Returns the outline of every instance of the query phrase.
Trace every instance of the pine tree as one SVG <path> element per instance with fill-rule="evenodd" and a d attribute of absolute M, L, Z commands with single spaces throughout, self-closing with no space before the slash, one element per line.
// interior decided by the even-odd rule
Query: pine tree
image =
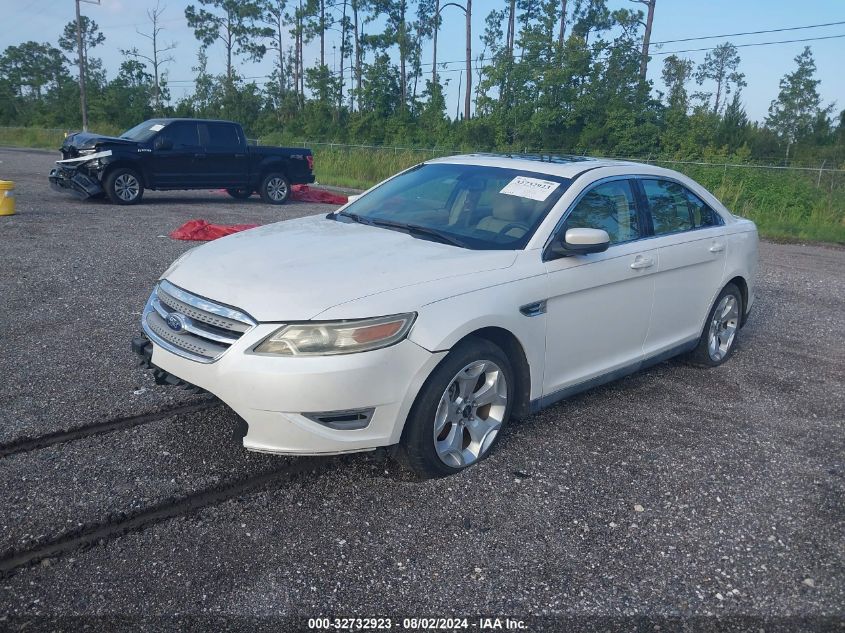
<path fill-rule="evenodd" d="M 706 54 L 704 62 L 699 66 L 696 75 L 697 84 L 702 85 L 707 79 L 716 83 L 715 97 L 713 109 L 713 113 L 720 113 L 727 100 L 727 96 L 731 93 L 732 89 L 740 90 L 747 85 L 745 81 L 745 76 L 737 70 L 740 62 L 740 58 L 736 48 L 732 43 L 725 42 Z M 710 94 L 700 92 L 700 96 L 706 96 L 708 101 Z"/>
<path fill-rule="evenodd" d="M 791 145 L 798 142 L 812 134 L 815 122 L 821 117 L 827 118 L 832 109 L 832 105 L 825 108 L 821 108 L 821 98 L 818 92 L 819 80 L 815 78 L 816 67 L 810 47 L 805 47 L 804 51 L 795 58 L 797 66 L 796 70 L 785 75 L 780 82 L 780 90 L 777 98 L 771 102 L 768 115 L 765 122 L 766 126 L 776 132 L 787 144 L 787 156 Z"/>

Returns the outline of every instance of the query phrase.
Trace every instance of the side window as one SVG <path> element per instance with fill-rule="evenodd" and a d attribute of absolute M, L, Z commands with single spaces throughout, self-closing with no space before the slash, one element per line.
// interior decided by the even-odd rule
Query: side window
<path fill-rule="evenodd" d="M 173 142 L 173 149 L 177 149 L 189 147 L 199 147 L 199 141 L 197 129 L 197 125 L 192 123 L 172 123 L 166 127 L 162 133 L 163 137 Z"/>
<path fill-rule="evenodd" d="M 223 123 L 208 123 L 205 127 L 207 131 L 207 139 L 204 143 L 205 146 L 211 148 L 224 148 L 229 149 L 240 146 L 241 142 L 237 130 L 236 126 Z"/>
<path fill-rule="evenodd" d="M 719 226 L 724 223 L 720 215 L 713 210 L 694 194 L 688 190 L 685 190 L 692 216 L 694 228 L 701 228 L 706 227 Z"/>
<path fill-rule="evenodd" d="M 570 213 L 564 226 L 564 230 L 571 228 L 595 228 L 605 230 L 609 235 L 611 244 L 626 242 L 640 237 L 637 209 L 630 181 L 620 180 L 597 185 L 584 196 Z"/>
<path fill-rule="evenodd" d="M 661 180 L 644 180 L 642 182 L 651 213 L 655 235 L 661 235 L 690 230 L 693 226 L 690 208 L 684 187 L 674 182 Z"/>

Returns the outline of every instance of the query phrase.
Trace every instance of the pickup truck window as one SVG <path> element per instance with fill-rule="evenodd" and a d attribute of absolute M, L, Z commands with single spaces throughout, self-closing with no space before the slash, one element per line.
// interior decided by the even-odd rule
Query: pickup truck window
<path fill-rule="evenodd" d="M 160 137 L 166 139 L 171 140 L 173 144 L 173 149 L 177 149 L 187 147 L 199 147 L 199 137 L 196 123 L 180 122 L 170 123 L 161 133 Z"/>
<path fill-rule="evenodd" d="M 240 147 L 242 143 L 238 130 L 235 126 L 229 124 L 208 122 L 203 126 L 206 131 L 203 140 L 202 145 L 206 147 L 215 148 L 225 148 Z"/>

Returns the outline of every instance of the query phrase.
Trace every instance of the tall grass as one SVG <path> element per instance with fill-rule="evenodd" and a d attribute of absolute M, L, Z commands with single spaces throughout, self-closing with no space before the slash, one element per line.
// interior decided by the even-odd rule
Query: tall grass
<path fill-rule="evenodd" d="M 689 175 L 710 190 L 734 213 L 755 221 L 762 236 L 774 239 L 827 242 L 845 244 L 845 173 L 839 172 L 816 172 L 769 169 L 751 166 L 695 165 L 675 163 L 660 163 Z M 382 148 L 312 143 L 317 181 L 322 184 L 361 189 L 366 189 L 397 172 L 426 160 L 452 153 L 447 151 Z M 14 128 L 0 128 L 0 146 L 28 147 L 58 149 L 64 139 L 64 131 L 22 127 Z M 116 135 L 122 131 L 110 124 L 92 123 L 91 130 L 101 134 Z M 301 145 L 286 138 L 267 137 L 262 143 Z"/>
<path fill-rule="evenodd" d="M 80 129 L 48 129 L 32 127 L 0 127 L 0 146 L 11 147 L 50 149 L 58 150 L 61 146 L 66 133 L 78 131 Z M 112 136 L 117 135 L 124 131 L 111 124 L 103 123 L 92 123 L 88 128 L 93 132 Z"/>
<path fill-rule="evenodd" d="M 445 155 L 441 152 L 425 150 L 352 148 L 340 148 L 328 146 L 313 146 L 312 150 L 315 157 L 315 174 L 319 183 L 361 189 L 366 189 L 400 171 L 430 159 Z"/>
<path fill-rule="evenodd" d="M 762 236 L 774 239 L 802 241 L 818 241 L 845 244 L 845 174 L 824 172 L 819 180 L 818 173 L 769 169 L 753 166 L 691 165 L 662 163 L 662 165 L 684 173 L 697 181 L 719 198 L 735 214 L 755 221 Z M 333 145 L 313 145 L 317 181 L 322 184 L 365 189 L 401 170 L 426 160 L 448 154 L 434 150 L 419 150 L 357 147 Z"/>
<path fill-rule="evenodd" d="M 64 136 L 64 132 L 60 130 L 53 130 L 36 128 L 18 127 L 0 127 L 0 146 L 11 147 L 39 148 L 44 149 L 57 149 L 61 146 Z"/>
<path fill-rule="evenodd" d="M 685 173 L 708 189 L 735 214 L 751 219 L 756 223 L 761 235 L 773 239 L 805 241 L 818 241 L 845 244 L 845 173 L 824 172 L 819 179 L 819 173 L 769 169 L 754 167 L 737 167 L 669 165 Z"/>

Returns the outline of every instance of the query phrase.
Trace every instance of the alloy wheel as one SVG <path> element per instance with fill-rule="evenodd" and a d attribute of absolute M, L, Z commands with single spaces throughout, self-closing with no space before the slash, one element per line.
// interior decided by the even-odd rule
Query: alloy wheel
<path fill-rule="evenodd" d="M 280 201 L 286 198 L 288 191 L 288 186 L 286 181 L 282 178 L 278 177 L 274 177 L 268 181 L 266 187 L 268 196 L 275 201 Z"/>
<path fill-rule="evenodd" d="M 130 202 L 136 199 L 140 190 L 140 186 L 136 177 L 130 174 L 126 173 L 118 176 L 114 182 L 114 189 L 117 196 L 122 200 L 126 202 Z"/>
<path fill-rule="evenodd" d="M 729 352 L 734 342 L 739 322 L 739 302 L 733 294 L 726 294 L 717 306 L 710 325 L 708 337 L 708 353 L 713 361 L 721 361 Z"/>
<path fill-rule="evenodd" d="M 495 362 L 480 359 L 467 365 L 455 375 L 442 395 L 435 414 L 433 434 L 436 452 L 442 462 L 454 468 L 462 468 L 476 462 L 486 454 L 500 430 L 507 408 L 507 383 L 505 374 Z"/>

